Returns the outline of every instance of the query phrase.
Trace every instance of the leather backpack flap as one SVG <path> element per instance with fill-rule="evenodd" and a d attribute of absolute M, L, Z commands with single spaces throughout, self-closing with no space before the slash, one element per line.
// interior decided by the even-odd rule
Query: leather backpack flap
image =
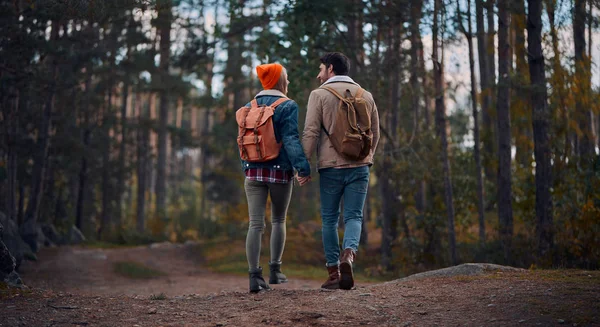
<path fill-rule="evenodd" d="M 264 107 L 260 107 L 255 109 L 251 109 L 246 118 L 245 128 L 250 129 L 264 125 L 274 114 L 274 108 L 269 106 Z M 238 124 L 240 123 L 238 120 Z"/>
<path fill-rule="evenodd" d="M 334 118 L 332 124 L 332 130 L 330 133 L 330 139 L 336 149 L 341 149 L 341 144 L 344 137 L 353 127 L 349 124 L 349 116 L 350 114 L 348 106 L 342 101 L 340 101 L 337 110 L 333 116 Z"/>
<path fill-rule="evenodd" d="M 245 112 L 250 110 L 250 108 L 246 107 L 240 107 L 236 112 L 236 121 L 239 127 L 243 127 L 244 125 L 244 117 L 248 114 Z"/>
<path fill-rule="evenodd" d="M 356 98 L 354 102 L 354 109 L 356 113 L 356 120 L 359 125 L 362 132 L 369 132 L 371 128 L 371 109 L 369 103 L 363 98 Z"/>

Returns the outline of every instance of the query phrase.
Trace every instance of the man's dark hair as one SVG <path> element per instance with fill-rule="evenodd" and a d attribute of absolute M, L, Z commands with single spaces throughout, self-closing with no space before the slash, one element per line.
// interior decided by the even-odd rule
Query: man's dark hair
<path fill-rule="evenodd" d="M 320 58 L 320 60 L 325 66 L 327 69 L 331 64 L 333 67 L 333 72 L 337 75 L 348 75 L 350 67 L 350 62 L 348 57 L 343 54 L 339 52 L 331 52 L 327 53 Z"/>

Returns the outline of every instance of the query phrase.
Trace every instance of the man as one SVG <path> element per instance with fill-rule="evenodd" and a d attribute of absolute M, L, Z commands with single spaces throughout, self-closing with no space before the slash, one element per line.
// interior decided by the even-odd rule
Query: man
<path fill-rule="evenodd" d="M 332 289 L 351 289 L 354 285 L 352 265 L 357 253 L 362 227 L 363 211 L 369 180 L 369 168 L 373 163 L 373 157 L 379 138 L 379 119 L 376 105 L 371 94 L 363 89 L 347 75 L 350 67 L 349 59 L 342 53 L 326 53 L 320 60 L 319 73 L 317 77 L 322 84 L 320 88 L 312 91 L 309 98 L 302 142 L 306 157 L 310 160 L 313 153 L 317 150 L 318 169 L 320 174 L 320 188 L 323 243 L 329 277 L 321 288 Z M 336 91 L 339 95 L 346 94 L 347 89 L 355 97 L 360 89 L 365 100 L 371 119 L 372 145 L 369 153 L 364 159 L 353 160 L 340 153 L 334 148 L 328 131 L 332 131 L 335 123 L 336 111 L 340 109 L 340 99 L 331 91 Z M 343 242 L 343 251 L 340 258 L 338 227 L 340 200 L 344 199 L 344 215 L 345 230 Z M 297 177 L 300 185 L 307 183 L 311 177 Z"/>

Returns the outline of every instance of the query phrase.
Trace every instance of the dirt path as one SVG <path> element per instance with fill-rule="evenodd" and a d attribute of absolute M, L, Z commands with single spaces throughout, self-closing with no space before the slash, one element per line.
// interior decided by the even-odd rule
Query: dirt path
<path fill-rule="evenodd" d="M 40 262 L 24 262 L 21 275 L 27 285 L 32 287 L 85 295 L 122 295 L 146 297 L 162 293 L 168 296 L 174 296 L 188 294 L 206 295 L 226 291 L 246 292 L 248 285 L 248 277 L 214 273 L 202 266 L 201 258 L 197 258 L 189 246 L 165 243 L 129 248 L 104 249 L 75 247 L 44 248 L 39 254 Z M 136 262 L 166 274 L 164 276 L 147 279 L 133 279 L 125 277 L 114 272 L 114 265 L 118 262 Z M 275 288 L 294 289 L 312 289 L 320 287 L 320 283 L 316 281 L 290 278 L 290 282 L 282 285 L 274 285 Z"/>
<path fill-rule="evenodd" d="M 596 326 L 600 326 L 600 272 L 566 270 L 548 271 L 494 272 L 476 276 L 431 277 L 362 286 L 350 291 L 323 291 L 318 289 L 320 282 L 294 280 L 271 291 L 257 294 L 247 294 L 247 278 L 212 273 L 203 268 L 199 259 L 190 257 L 184 248 L 165 247 L 104 250 L 65 247 L 44 250 L 38 263 L 25 265 L 22 278 L 32 288 L 28 290 L 0 290 L 0 326 L 281 326 Z M 129 279 L 113 274 L 112 262 L 133 260 L 168 273 L 167 276 L 141 281 Z M 149 294 L 165 293 L 168 298 L 161 300 L 151 299 Z"/>

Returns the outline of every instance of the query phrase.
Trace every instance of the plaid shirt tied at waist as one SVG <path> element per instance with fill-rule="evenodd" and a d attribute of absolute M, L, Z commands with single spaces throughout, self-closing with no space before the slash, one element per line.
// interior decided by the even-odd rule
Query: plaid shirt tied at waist
<path fill-rule="evenodd" d="M 247 179 L 254 181 L 270 183 L 287 184 L 292 180 L 293 176 L 293 171 L 278 170 L 266 168 L 251 168 L 245 170 L 245 175 Z"/>

